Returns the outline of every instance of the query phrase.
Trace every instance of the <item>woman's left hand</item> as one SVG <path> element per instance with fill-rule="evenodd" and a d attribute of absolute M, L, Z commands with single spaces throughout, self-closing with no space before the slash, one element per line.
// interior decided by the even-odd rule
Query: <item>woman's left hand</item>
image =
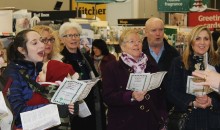
<path fill-rule="evenodd" d="M 68 106 L 68 109 L 71 114 L 75 113 L 74 112 L 74 104 L 70 103 Z"/>
<path fill-rule="evenodd" d="M 211 106 L 212 105 L 212 101 L 211 98 L 206 95 L 204 96 L 200 96 L 196 97 L 196 101 L 195 99 L 196 103 L 197 104 L 193 104 L 196 105 L 196 107 L 203 108 L 204 109 Z"/>

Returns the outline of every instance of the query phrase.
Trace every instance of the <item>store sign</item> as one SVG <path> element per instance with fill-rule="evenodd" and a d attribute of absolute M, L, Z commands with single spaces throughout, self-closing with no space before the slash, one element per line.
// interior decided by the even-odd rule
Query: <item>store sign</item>
<path fill-rule="evenodd" d="M 106 21 L 106 4 L 95 4 L 97 5 L 93 4 L 83 3 L 78 3 L 78 7 L 77 8 L 77 3 L 73 0 L 72 3 L 72 8 L 73 10 L 77 10 L 78 8 L 78 12 L 82 13 L 80 14 L 85 14 L 84 17 L 85 15 L 84 19 L 85 18 L 91 19 L 95 17 L 96 14 L 96 17 L 100 18 L 101 20 Z"/>
<path fill-rule="evenodd" d="M 82 2 L 89 3 L 108 3 L 116 1 L 114 0 L 76 0 L 76 2 L 79 2 L 84 3 Z"/>
<path fill-rule="evenodd" d="M 214 29 L 212 28 L 220 28 L 220 12 L 216 11 L 212 12 L 199 12 L 189 13 L 188 16 L 188 26 L 192 27 L 198 25 L 207 25 L 208 28 L 212 30 Z"/>
<path fill-rule="evenodd" d="M 49 20 L 62 20 L 71 18 L 75 18 L 77 16 L 77 12 L 75 11 L 32 11 L 31 14 L 32 12 L 32 17 L 35 16 L 39 17 L 40 19 L 40 20 L 44 21 Z"/>
<path fill-rule="evenodd" d="M 165 12 L 187 12 L 191 11 L 194 12 L 201 12 L 206 10 L 207 8 L 208 3 L 209 5 L 209 0 L 158 0 L 158 11 Z"/>
<path fill-rule="evenodd" d="M 145 24 L 148 19 L 149 18 L 141 18 L 137 19 L 118 19 L 118 25 L 131 26 L 145 26 Z"/>
<path fill-rule="evenodd" d="M 189 11 L 189 0 L 158 0 L 158 11 L 165 12 L 185 12 Z"/>
<path fill-rule="evenodd" d="M 177 33 L 177 29 L 175 28 L 169 28 L 165 27 L 164 29 L 164 33 L 167 35 L 168 39 L 168 40 L 172 42 L 172 45 L 175 45 Z"/>

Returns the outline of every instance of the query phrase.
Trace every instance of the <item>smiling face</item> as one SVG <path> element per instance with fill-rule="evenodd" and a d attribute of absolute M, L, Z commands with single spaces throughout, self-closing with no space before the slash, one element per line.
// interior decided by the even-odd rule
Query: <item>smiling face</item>
<path fill-rule="evenodd" d="M 78 46 L 79 48 L 80 42 L 80 38 L 79 33 L 76 29 L 72 28 L 68 30 L 67 30 L 63 36 L 62 39 L 62 41 L 68 50 L 69 51 L 73 53 L 76 53 Z"/>
<path fill-rule="evenodd" d="M 142 51 L 142 42 L 140 37 L 138 33 L 134 32 L 129 33 L 126 37 L 125 35 L 125 38 L 122 44 L 121 43 L 121 48 L 123 52 L 127 53 L 132 56 L 135 60 L 138 60 L 140 58 Z"/>
<path fill-rule="evenodd" d="M 27 48 L 27 52 L 24 48 L 20 47 L 19 46 L 18 51 L 24 55 L 25 57 L 24 59 L 28 61 L 35 62 L 33 63 L 41 62 L 43 61 L 44 53 L 45 46 L 44 43 L 41 42 L 41 37 L 38 33 L 34 31 L 31 31 L 26 34 L 27 40 L 26 46 Z"/>
<path fill-rule="evenodd" d="M 208 51 L 211 44 L 211 39 L 207 31 L 205 30 L 204 30 L 199 33 L 198 34 L 197 38 L 196 36 L 195 39 L 193 41 L 192 45 L 191 45 L 194 52 L 194 54 L 199 55 L 203 55 Z"/>

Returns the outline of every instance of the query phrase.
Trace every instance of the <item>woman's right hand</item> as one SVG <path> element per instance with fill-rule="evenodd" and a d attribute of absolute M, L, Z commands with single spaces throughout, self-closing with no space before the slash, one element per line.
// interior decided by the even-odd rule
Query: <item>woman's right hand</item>
<path fill-rule="evenodd" d="M 132 94 L 132 98 L 137 101 L 139 101 L 139 102 L 143 100 L 145 95 L 147 92 L 143 91 L 134 91 Z"/>
<path fill-rule="evenodd" d="M 206 95 L 202 96 L 197 96 L 195 101 L 194 106 L 200 108 L 204 109 L 211 106 L 212 105 L 212 101 L 211 98 Z"/>

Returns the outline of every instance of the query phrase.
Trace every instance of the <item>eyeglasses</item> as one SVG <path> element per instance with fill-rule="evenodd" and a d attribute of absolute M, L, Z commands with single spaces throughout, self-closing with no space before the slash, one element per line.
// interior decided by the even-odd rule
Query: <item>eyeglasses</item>
<path fill-rule="evenodd" d="M 134 45 L 135 43 L 139 45 L 139 44 L 143 44 L 142 43 L 139 39 L 139 41 L 135 41 L 131 40 L 129 41 L 125 41 L 125 43 L 130 43 L 128 44 Z"/>
<path fill-rule="evenodd" d="M 44 42 L 42 43 L 47 44 L 48 42 L 53 43 L 55 42 L 55 38 L 51 38 L 47 39 L 48 38 L 44 38 L 40 40 L 42 41 L 40 42 Z"/>
<path fill-rule="evenodd" d="M 74 38 L 72 37 L 76 38 L 79 38 L 80 36 L 80 34 L 67 34 L 62 36 L 68 38 Z"/>

